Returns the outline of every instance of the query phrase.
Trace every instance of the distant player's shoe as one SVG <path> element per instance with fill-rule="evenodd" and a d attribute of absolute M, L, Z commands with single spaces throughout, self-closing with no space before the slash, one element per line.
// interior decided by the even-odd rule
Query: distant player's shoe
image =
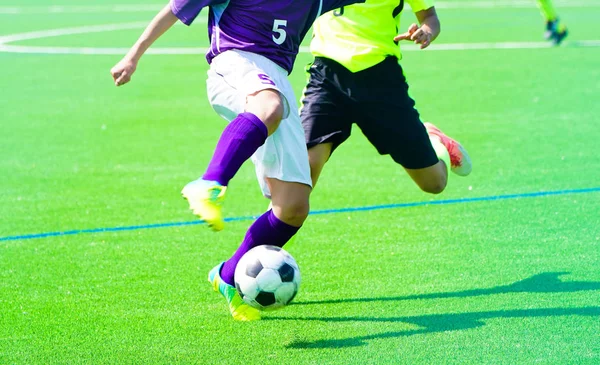
<path fill-rule="evenodd" d="M 567 37 L 568 33 L 568 31 L 566 27 L 563 28 L 563 29 L 557 32 L 553 35 L 552 42 L 555 44 L 553 45 L 558 45 Z"/>
<path fill-rule="evenodd" d="M 248 305 L 243 301 L 235 287 L 224 282 L 219 275 L 220 270 L 224 263 L 220 263 L 211 270 L 208 275 L 208 280 L 211 284 L 214 290 L 224 296 L 227 302 L 231 314 L 234 320 L 243 321 L 247 321 L 260 320 L 261 318 L 260 311 Z"/>
<path fill-rule="evenodd" d="M 554 45 L 558 45 L 567 37 L 568 33 L 567 27 L 558 20 L 560 19 L 557 19 L 553 21 L 548 21 L 546 24 L 546 29 L 544 33 L 545 39 L 550 40 Z"/>
<path fill-rule="evenodd" d="M 182 190 L 182 194 L 187 200 L 193 213 L 198 216 L 208 224 L 214 231 L 221 231 L 224 227 L 224 222 L 221 210 L 222 202 L 223 202 L 227 187 L 219 184 L 218 182 L 199 179 L 187 184 Z"/>
<path fill-rule="evenodd" d="M 555 31 L 555 21 L 547 21 L 546 24 L 546 28 L 544 34 L 544 38 L 547 40 L 551 40 L 553 35 Z"/>
<path fill-rule="evenodd" d="M 424 123 L 427 130 L 430 135 L 437 136 L 448 151 L 450 157 L 451 171 L 460 176 L 466 176 L 471 173 L 472 167 L 471 159 L 466 150 L 460 143 L 444 134 L 443 132 L 434 125 L 430 123 Z"/>

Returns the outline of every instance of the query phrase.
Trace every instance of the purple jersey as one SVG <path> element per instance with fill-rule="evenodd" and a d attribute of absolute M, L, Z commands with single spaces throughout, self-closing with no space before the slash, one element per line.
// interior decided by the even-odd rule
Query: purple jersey
<path fill-rule="evenodd" d="M 209 25 L 208 29 L 211 46 L 206 56 L 209 63 L 218 54 L 231 49 L 237 49 L 258 54 L 266 57 L 291 73 L 294 61 L 299 51 L 300 44 L 316 18 L 323 13 L 346 5 L 365 2 L 365 0 L 171 0 L 171 10 L 185 25 L 190 25 L 204 7 L 209 6 Z"/>

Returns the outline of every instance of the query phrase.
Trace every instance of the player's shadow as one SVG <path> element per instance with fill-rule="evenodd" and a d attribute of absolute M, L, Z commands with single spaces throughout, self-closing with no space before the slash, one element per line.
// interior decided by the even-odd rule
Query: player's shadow
<path fill-rule="evenodd" d="M 359 346 L 365 345 L 368 340 L 375 339 L 390 338 L 432 333 L 470 329 L 485 325 L 485 320 L 497 318 L 520 318 L 551 317 L 575 315 L 588 316 L 600 316 L 600 307 L 583 307 L 579 308 L 552 308 L 505 310 L 463 313 L 438 314 L 414 316 L 386 317 L 277 317 L 267 317 L 266 320 L 294 320 L 319 321 L 328 323 L 337 322 L 401 322 L 416 325 L 417 329 L 387 332 L 369 335 L 338 339 L 332 339 L 309 341 L 295 341 L 285 346 L 289 348 L 335 348 Z M 444 292 L 404 296 L 361 298 L 351 298 L 330 300 L 298 302 L 294 305 L 330 304 L 343 303 L 385 301 L 398 301 L 422 299 L 459 298 L 508 293 L 565 293 L 581 291 L 600 290 L 600 282 L 584 282 L 580 281 L 562 282 L 559 277 L 568 274 L 567 272 L 549 272 L 539 274 L 512 284 L 483 289 L 476 289 L 453 292 Z"/>
<path fill-rule="evenodd" d="M 569 274 L 569 272 L 548 272 L 535 275 L 529 278 L 507 285 L 498 286 L 484 289 L 474 289 L 452 292 L 442 292 L 401 296 L 383 297 L 334 299 L 330 300 L 304 301 L 293 302 L 291 305 L 333 304 L 342 303 L 365 302 L 384 301 L 395 301 L 427 299 L 460 298 L 509 293 L 559 293 L 583 291 L 596 290 L 600 290 L 600 282 L 590 282 L 578 281 L 564 282 L 560 280 L 560 276 Z"/>
<path fill-rule="evenodd" d="M 279 318 L 271 317 L 267 319 L 320 321 L 329 323 L 334 322 L 400 322 L 413 324 L 420 327 L 416 329 L 386 332 L 338 339 L 326 339 L 311 341 L 295 341 L 286 345 L 287 348 L 340 348 L 366 345 L 366 341 L 374 339 L 394 338 L 414 335 L 463 330 L 475 328 L 485 325 L 485 320 L 499 318 L 520 318 L 553 317 L 577 315 L 584 316 L 600 316 L 600 307 L 581 307 L 579 308 L 555 308 L 533 309 L 506 310 L 449 314 L 439 314 L 415 316 L 405 316 L 384 318 L 376 317 L 311 317 L 295 318 L 283 317 Z"/>

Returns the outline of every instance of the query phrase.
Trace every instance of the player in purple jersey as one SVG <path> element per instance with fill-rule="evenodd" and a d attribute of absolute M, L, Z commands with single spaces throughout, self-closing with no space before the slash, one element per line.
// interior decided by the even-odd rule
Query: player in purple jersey
<path fill-rule="evenodd" d="M 203 176 L 185 186 L 181 192 L 194 212 L 216 231 L 224 228 L 221 207 L 229 182 L 247 159 L 252 158 L 263 193 L 271 199 L 271 208 L 254 222 L 248 230 L 240 246 L 230 259 L 216 266 L 209 274 L 209 281 L 227 300 L 231 314 L 235 320 L 260 320 L 260 312 L 244 303 L 234 287 L 234 272 L 239 259 L 253 247 L 266 244 L 282 247 L 301 227 L 309 212 L 309 197 L 312 186 L 307 151 L 295 96 L 287 77 L 290 73 L 301 42 L 316 18 L 322 13 L 363 0 L 172 0 L 155 17 L 125 57 L 112 68 L 111 73 L 117 87 L 129 82 L 141 57 L 150 46 L 179 19 L 189 26 L 204 7 L 209 7 L 209 26 L 210 48 L 206 56 L 210 66 L 208 73 L 207 89 L 210 102 L 216 112 L 230 122 L 222 133 L 208 167 Z"/>

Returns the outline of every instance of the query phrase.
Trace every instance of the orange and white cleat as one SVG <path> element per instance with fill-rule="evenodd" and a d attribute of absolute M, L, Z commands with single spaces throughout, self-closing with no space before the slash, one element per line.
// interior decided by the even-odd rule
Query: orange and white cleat
<path fill-rule="evenodd" d="M 424 123 L 425 126 L 429 135 L 438 137 L 448 151 L 450 158 L 452 172 L 460 176 L 466 176 L 470 174 L 472 169 L 472 165 L 470 157 L 467 151 L 460 143 L 444 134 L 441 130 L 431 123 Z"/>

